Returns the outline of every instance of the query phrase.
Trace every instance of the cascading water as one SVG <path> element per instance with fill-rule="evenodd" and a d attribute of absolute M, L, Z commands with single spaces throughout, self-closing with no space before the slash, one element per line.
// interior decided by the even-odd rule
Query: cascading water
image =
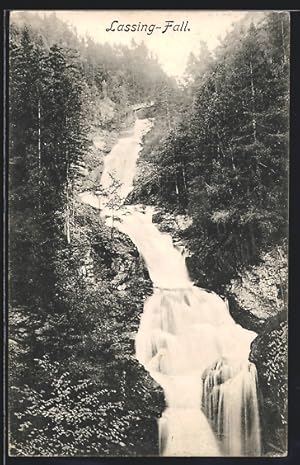
<path fill-rule="evenodd" d="M 160 232 L 152 222 L 153 211 L 150 207 L 132 206 L 122 206 L 123 201 L 132 189 L 137 157 L 140 150 L 142 137 L 151 127 L 151 120 L 137 120 L 132 134 L 120 139 L 105 160 L 101 183 L 106 194 L 99 197 L 89 192 L 81 194 L 82 201 L 100 209 L 109 226 L 113 223 L 122 232 L 129 236 L 145 260 L 154 287 L 153 294 L 146 300 L 136 340 L 136 357 L 164 389 L 167 407 L 158 422 L 160 446 L 160 454 L 166 456 L 223 456 L 260 455 L 260 426 L 258 408 L 256 368 L 248 360 L 250 345 L 256 334 L 241 327 L 234 322 L 224 301 L 217 295 L 195 287 L 189 278 L 183 255 L 174 247 L 170 236 Z M 112 210 L 111 204 L 117 193 L 120 208 Z"/>

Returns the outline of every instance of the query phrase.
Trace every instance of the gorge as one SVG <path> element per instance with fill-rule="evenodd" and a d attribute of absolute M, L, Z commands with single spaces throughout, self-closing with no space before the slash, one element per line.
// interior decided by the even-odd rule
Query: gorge
<path fill-rule="evenodd" d="M 248 361 L 250 345 L 256 334 L 235 323 L 225 302 L 214 293 L 194 286 L 188 275 L 183 254 L 173 246 L 172 238 L 167 234 L 162 234 L 152 222 L 153 208 L 141 205 L 123 205 L 124 200 L 132 190 L 136 164 L 143 136 L 150 130 L 152 123 L 150 119 L 136 119 L 132 133 L 123 136 L 105 158 L 101 182 L 103 190 L 100 196 L 88 191 L 79 195 L 82 201 L 100 210 L 100 215 L 106 219 L 106 223 L 129 236 L 145 261 L 153 286 L 153 294 L 146 300 L 136 339 L 136 357 L 158 383 L 164 388 L 166 408 L 158 422 L 160 446 L 160 454 L 164 456 L 181 456 L 260 455 L 260 426 L 258 404 L 256 366 Z"/>
<path fill-rule="evenodd" d="M 223 11 L 215 13 L 226 34 L 212 50 L 208 40 L 186 47 L 187 61 L 181 63 L 177 39 L 184 36 L 168 27 L 168 34 L 136 32 L 130 44 L 112 42 L 119 32 L 107 33 L 108 44 L 95 36 L 85 37 L 59 14 L 26 11 L 10 13 L 9 42 L 9 107 L 8 202 L 9 222 L 8 286 L 9 452 L 12 456 L 103 457 L 248 456 L 274 457 L 287 455 L 288 239 L 289 117 L 289 60 L 290 18 L 288 12 L 249 12 L 227 28 Z M 105 19 L 103 12 L 81 13 L 79 23 L 111 24 L 114 18 Z M 171 41 L 165 56 L 157 56 L 150 45 L 152 40 Z M 181 78 L 175 78 L 166 65 L 175 51 Z M 208 23 L 206 13 L 199 12 L 198 32 L 203 31 Z M 119 22 L 138 25 L 137 15 Z M 164 25 L 164 12 L 152 23 Z"/>

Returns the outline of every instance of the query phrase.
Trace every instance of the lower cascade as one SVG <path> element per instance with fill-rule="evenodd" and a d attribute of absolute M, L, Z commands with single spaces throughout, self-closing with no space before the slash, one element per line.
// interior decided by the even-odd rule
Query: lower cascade
<path fill-rule="evenodd" d="M 136 353 L 139 360 L 149 371 L 151 375 L 164 389 L 167 407 L 159 422 L 160 454 L 167 456 L 243 456 L 260 455 L 260 427 L 258 409 L 256 367 L 247 361 L 251 342 L 256 335 L 233 322 L 225 303 L 216 295 L 192 286 L 188 289 L 156 289 L 145 305 L 136 341 Z M 176 269 L 171 263 L 170 268 L 176 277 Z"/>
<path fill-rule="evenodd" d="M 160 232 L 152 222 L 153 208 L 137 206 L 125 206 L 111 212 L 109 205 L 109 195 L 100 198 L 88 191 L 80 195 L 82 201 L 100 209 L 108 225 L 112 224 L 131 239 L 144 259 L 153 283 L 153 294 L 146 300 L 136 339 L 136 357 L 162 387 L 165 394 L 166 408 L 158 422 L 160 456 L 259 456 L 261 451 L 256 367 L 248 361 L 250 345 L 256 334 L 235 323 L 225 302 L 217 295 L 194 286 L 188 275 L 184 256 L 173 244 L 171 236 Z M 133 133 L 120 139 L 105 160 L 101 186 L 108 189 L 113 177 L 120 182 L 119 196 L 124 199 L 132 189 L 135 167 L 143 136 L 151 127 L 151 120 L 136 120 Z"/>
<path fill-rule="evenodd" d="M 202 406 L 204 412 L 212 425 L 220 444 L 221 449 L 224 455 L 247 456 L 260 455 L 260 436 L 258 407 L 256 391 L 256 369 L 254 364 L 245 362 L 235 364 L 224 359 L 220 359 L 204 372 L 202 376 L 203 381 Z"/>

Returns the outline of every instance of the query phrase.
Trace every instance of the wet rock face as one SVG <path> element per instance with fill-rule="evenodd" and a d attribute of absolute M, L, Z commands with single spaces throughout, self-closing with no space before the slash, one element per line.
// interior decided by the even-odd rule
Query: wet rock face
<path fill-rule="evenodd" d="M 253 342 L 251 346 L 250 359 L 256 365 L 258 373 L 258 378 L 261 394 L 261 416 L 263 437 L 263 441 L 265 449 L 265 454 L 271 456 L 282 455 L 286 453 L 287 445 L 287 342 L 288 330 L 286 320 L 278 324 L 274 324 L 266 323 L 261 333 Z"/>
<path fill-rule="evenodd" d="M 285 247 L 281 245 L 269 252 L 262 255 L 260 263 L 248 269 L 241 272 L 238 278 L 234 279 L 226 286 L 225 293 L 228 300 L 231 313 L 236 322 L 249 329 L 259 332 L 263 329 L 264 323 L 270 319 L 276 319 L 285 309 L 287 305 L 287 255 Z"/>
<path fill-rule="evenodd" d="M 187 242 L 182 239 L 182 234 L 192 223 L 192 219 L 188 215 L 176 214 L 178 215 L 171 214 L 160 209 L 156 209 L 153 215 L 152 220 L 158 227 L 161 232 L 165 232 L 170 234 L 173 240 L 174 246 L 178 248 L 185 257 L 189 257 L 191 254 L 188 248 Z"/>
<path fill-rule="evenodd" d="M 187 215 L 178 214 L 176 215 L 169 213 L 157 209 L 153 215 L 153 223 L 159 224 L 160 230 L 172 233 L 175 232 L 182 231 L 188 228 L 192 223 L 191 218 Z"/>
<path fill-rule="evenodd" d="M 134 359 L 130 359 L 126 364 L 126 380 L 125 403 L 125 407 L 131 415 L 131 419 L 127 434 L 128 439 L 127 448 L 128 455 L 150 455 L 155 456 L 159 455 L 159 446 L 157 420 L 160 416 L 165 406 L 164 394 L 162 388 L 153 380 L 148 372 Z"/>

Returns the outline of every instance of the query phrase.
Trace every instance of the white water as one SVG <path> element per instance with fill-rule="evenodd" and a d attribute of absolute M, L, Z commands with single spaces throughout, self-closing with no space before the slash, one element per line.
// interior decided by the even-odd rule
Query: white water
<path fill-rule="evenodd" d="M 142 137 L 150 128 L 152 123 L 148 120 L 136 120 L 132 134 L 122 137 L 106 158 L 101 183 L 105 193 L 98 197 L 88 192 L 81 194 L 82 201 L 100 209 L 108 225 L 113 225 L 130 237 L 144 259 L 154 286 L 153 295 L 146 300 L 136 340 L 136 357 L 164 389 L 167 407 L 158 422 L 161 456 L 181 456 L 260 455 L 260 430 L 258 410 L 256 371 L 254 366 L 248 362 L 251 341 L 255 338 L 256 334 L 235 324 L 224 301 L 214 293 L 210 293 L 194 286 L 188 275 L 184 257 L 173 245 L 172 239 L 169 235 L 161 233 L 152 222 L 152 209 L 139 206 L 122 206 L 124 199 L 132 189 L 137 157 L 140 150 Z"/>

